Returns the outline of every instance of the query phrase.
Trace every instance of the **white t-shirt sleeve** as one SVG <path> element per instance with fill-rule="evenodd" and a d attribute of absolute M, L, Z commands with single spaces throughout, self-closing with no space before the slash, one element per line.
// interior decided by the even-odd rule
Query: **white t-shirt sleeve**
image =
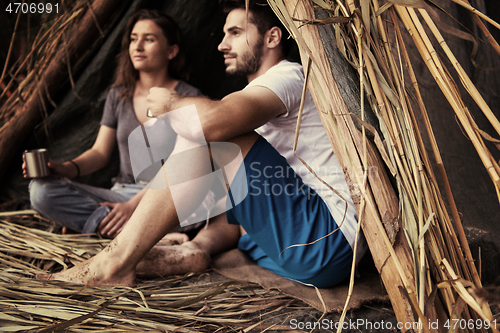
<path fill-rule="evenodd" d="M 287 117 L 290 115 L 290 111 L 299 109 L 301 98 L 301 92 L 303 88 L 304 81 L 302 73 L 302 67 L 298 64 L 286 61 L 284 61 L 270 69 L 263 75 L 258 77 L 249 83 L 245 88 L 246 89 L 253 86 L 260 86 L 268 88 L 276 94 L 284 104 L 287 112 L 279 117 Z"/>

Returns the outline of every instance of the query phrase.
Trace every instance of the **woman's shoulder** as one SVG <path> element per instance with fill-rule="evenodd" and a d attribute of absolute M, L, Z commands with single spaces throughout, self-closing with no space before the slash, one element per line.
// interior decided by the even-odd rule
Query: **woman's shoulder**
<path fill-rule="evenodd" d="M 107 119 L 111 118 L 116 119 L 120 118 L 120 114 L 124 112 L 125 110 L 129 108 L 128 103 L 124 94 L 127 90 L 122 86 L 111 86 L 108 91 L 105 104 L 103 114 L 103 119 Z"/>
<path fill-rule="evenodd" d="M 116 99 L 121 94 L 125 91 L 125 87 L 121 86 L 111 86 L 108 91 L 107 97 L 112 97 Z"/>
<path fill-rule="evenodd" d="M 196 96 L 201 96 L 203 95 L 201 91 L 197 88 L 193 86 L 182 80 L 179 80 L 179 81 L 175 89 L 178 94 L 182 96 L 187 96 L 191 97 Z"/>

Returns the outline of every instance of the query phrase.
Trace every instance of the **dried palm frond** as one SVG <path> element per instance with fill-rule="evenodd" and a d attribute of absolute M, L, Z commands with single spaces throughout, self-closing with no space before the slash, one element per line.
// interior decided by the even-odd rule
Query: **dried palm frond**
<path fill-rule="evenodd" d="M 499 122 L 453 55 L 429 13 L 430 8 L 422 1 L 392 0 L 381 6 L 378 0 L 294 1 L 268 0 L 270 4 L 298 43 L 304 67 L 312 78 L 307 82 L 331 140 L 334 152 L 352 180 L 356 182 L 363 199 L 357 209 L 372 253 L 384 280 L 399 321 L 418 320 L 425 325 L 420 330 L 431 331 L 426 323 L 460 318 L 470 322 L 475 320 L 492 321 L 492 314 L 485 300 L 478 296 L 481 285 L 465 236 L 439 151 L 408 53 L 407 46 L 411 38 L 477 151 L 500 196 L 499 167 L 484 143 L 484 132 L 479 129 L 462 99 L 455 83 L 443 63 L 448 60 L 457 72 L 463 85 L 499 134 Z M 366 134 L 368 127 L 364 121 L 365 94 L 378 119 L 385 146 L 377 145 L 380 154 L 397 182 L 399 212 L 403 233 L 408 243 L 392 244 L 382 222 L 387 212 L 380 202 L 393 200 L 383 192 L 378 191 L 376 179 L 367 180 L 372 161 L 369 157 L 371 149 Z M 336 44 L 339 50 L 359 73 L 361 96 L 362 140 L 358 139 L 357 130 L 352 126 L 349 114 L 334 81 L 330 76 L 331 70 L 316 26 L 333 24 Z M 450 218 L 420 132 L 414 108 L 419 109 L 445 190 L 445 195 L 452 213 Z M 314 14 L 313 2 L 335 18 L 318 19 Z M 443 49 L 446 60 L 441 58 L 426 32 L 431 32 Z M 462 0 L 453 0 L 488 22 L 497 25 Z M 464 327 L 471 332 L 488 330 L 484 326 Z M 338 16 L 348 18 L 348 23 L 341 24 Z M 411 87 L 406 83 L 405 78 L 411 78 Z M 403 27 L 411 37 L 404 36 Z M 361 175 L 351 170 L 363 170 Z M 409 315 L 407 305 L 413 309 Z M 392 289 L 394 283 L 401 287 Z M 402 246 L 406 251 L 397 252 Z M 423 28 L 424 21 L 429 30 Z M 417 104 L 412 103 L 415 95 Z"/>
<path fill-rule="evenodd" d="M 40 78 L 55 55 L 59 50 L 64 40 L 64 36 L 70 33 L 72 29 L 76 26 L 83 15 L 87 6 L 86 2 L 76 2 L 74 7 L 69 10 L 60 10 L 54 20 L 45 22 L 40 28 L 37 35 L 34 40 L 29 54 L 24 58 L 20 64 L 16 63 L 14 68 L 7 71 L 7 61 L 4 68 L 4 73 L 8 72 L 12 73 L 8 79 L 8 75 L 2 75 L 2 83 L 6 84 L 0 96 L 0 101 L 4 98 L 8 92 L 15 88 L 12 93 L 5 101 L 0 109 L 0 125 L 8 124 L 8 121 L 20 106 L 22 106 L 29 96 L 36 93 L 37 89 L 37 78 Z M 13 39 L 15 38 L 15 30 L 14 32 Z"/>
<path fill-rule="evenodd" d="M 55 331 L 78 332 L 93 330 L 105 330 L 109 332 L 164 332 L 168 331 L 185 332 L 229 332 L 238 329 L 246 330 L 272 328 L 276 330 L 290 327 L 285 325 L 290 313 L 307 307 L 302 303 L 286 296 L 277 291 L 267 291 L 255 284 L 240 282 L 226 279 L 214 273 L 192 274 L 167 278 L 141 281 L 136 288 L 120 287 L 94 287 L 54 281 L 40 281 L 33 278 L 37 273 L 57 271 L 64 267 L 89 258 L 101 250 L 110 241 L 84 235 L 61 235 L 31 227 L 34 216 L 26 216 L 21 220 L 18 215 L 15 222 L 0 221 L 0 327 L 3 332 L 51 332 Z M 42 220 L 38 225 L 50 228 L 52 223 Z"/>

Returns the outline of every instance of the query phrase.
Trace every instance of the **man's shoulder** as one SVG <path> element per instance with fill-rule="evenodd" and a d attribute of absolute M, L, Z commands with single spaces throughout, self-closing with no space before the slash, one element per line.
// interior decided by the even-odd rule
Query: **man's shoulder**
<path fill-rule="evenodd" d="M 301 86 L 304 80 L 304 76 L 303 72 L 302 65 L 298 63 L 287 61 L 289 60 L 283 60 L 269 69 L 262 75 L 253 80 L 248 86 L 264 85 L 262 86 L 275 85 L 281 86 L 283 87 L 296 84 Z"/>
<path fill-rule="evenodd" d="M 287 60 L 282 60 L 277 64 L 269 69 L 266 73 L 267 74 L 277 74 L 286 75 L 288 76 L 295 75 L 303 78 L 304 76 L 303 72 L 303 68 L 301 64 L 296 62 L 292 62 Z"/>
<path fill-rule="evenodd" d="M 296 63 L 285 60 L 283 60 L 272 67 L 264 74 L 251 81 L 245 89 L 259 86 L 267 88 L 277 96 L 281 101 L 285 108 L 285 112 L 280 115 L 287 118 L 291 111 L 293 113 L 299 108 L 304 81 L 304 77 L 301 64 Z"/>

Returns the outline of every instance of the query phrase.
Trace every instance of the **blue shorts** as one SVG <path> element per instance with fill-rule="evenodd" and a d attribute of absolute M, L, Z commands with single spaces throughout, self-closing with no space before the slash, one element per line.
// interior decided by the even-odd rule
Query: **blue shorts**
<path fill-rule="evenodd" d="M 241 166 L 231 185 L 231 191 L 247 186 L 248 194 L 245 199 L 226 213 L 229 224 L 240 224 L 248 234 L 240 238 L 238 247 L 249 255 L 261 266 L 284 277 L 321 287 L 330 287 L 349 277 L 353 256 L 351 247 L 340 229 L 327 237 L 323 237 L 337 229 L 337 225 L 323 199 L 311 188 L 303 183 L 301 178 L 295 173 L 286 160 L 264 138 L 259 137 L 244 159 L 244 170 Z"/>

